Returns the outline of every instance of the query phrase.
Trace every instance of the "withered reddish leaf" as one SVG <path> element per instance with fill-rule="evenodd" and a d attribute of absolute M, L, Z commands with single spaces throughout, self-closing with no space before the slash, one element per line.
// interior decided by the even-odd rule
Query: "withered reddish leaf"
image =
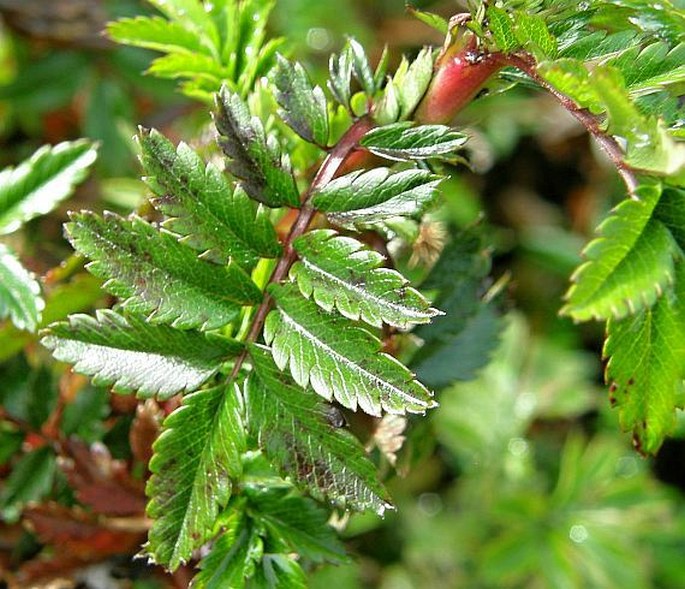
<path fill-rule="evenodd" d="M 106 447 L 98 443 L 88 446 L 79 440 L 71 439 L 64 446 L 64 455 L 60 456 L 59 464 L 75 493 L 78 500 L 100 514 L 118 516 L 143 514 L 145 507 L 144 483 L 131 478 L 125 462 L 112 459 Z"/>
<path fill-rule="evenodd" d="M 161 426 L 161 422 L 164 416 L 163 412 L 154 399 L 147 399 L 144 404 L 138 406 L 135 419 L 132 424 L 129 436 L 130 443 L 133 454 L 136 459 L 147 466 L 152 456 L 152 445 L 160 433 Z"/>
<path fill-rule="evenodd" d="M 116 554 L 124 554 L 136 552 L 146 537 L 142 519 L 128 527 L 121 526 L 118 522 L 116 527 L 109 521 L 79 508 L 71 508 L 55 503 L 48 503 L 25 509 L 24 514 L 24 522 L 36 535 L 42 543 L 52 546 L 57 553 L 69 557 L 74 557 L 83 562 L 95 562 Z"/>

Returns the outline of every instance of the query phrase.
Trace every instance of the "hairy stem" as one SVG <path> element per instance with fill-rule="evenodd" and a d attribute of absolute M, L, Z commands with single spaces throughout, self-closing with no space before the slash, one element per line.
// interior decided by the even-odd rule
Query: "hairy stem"
<path fill-rule="evenodd" d="M 270 277 L 268 284 L 278 283 L 285 279 L 290 268 L 296 259 L 296 253 L 293 247 L 294 240 L 306 231 L 317 211 L 311 205 L 311 198 L 316 191 L 331 181 L 340 171 L 345 161 L 357 148 L 360 140 L 375 124 L 371 118 L 363 117 L 355 122 L 332 149 L 323 162 L 309 187 L 303 195 L 302 204 L 297 217 L 290 230 L 283 245 L 284 251 Z M 254 343 L 260 335 L 267 316 L 273 304 L 273 299 L 266 291 L 264 297 L 254 316 L 245 343 Z M 246 349 L 237 359 L 230 377 L 232 380 L 237 375 L 247 355 Z"/>
<path fill-rule="evenodd" d="M 613 163 L 626 186 L 631 197 L 635 198 L 636 190 L 640 185 L 635 171 L 625 163 L 623 151 L 615 139 L 601 128 L 598 119 L 586 109 L 579 108 L 573 100 L 560 92 L 540 76 L 537 72 L 534 59 L 529 54 L 512 54 L 505 57 L 507 62 L 524 73 L 558 100 L 561 105 L 575 118 L 579 121 L 594 138 Z"/>

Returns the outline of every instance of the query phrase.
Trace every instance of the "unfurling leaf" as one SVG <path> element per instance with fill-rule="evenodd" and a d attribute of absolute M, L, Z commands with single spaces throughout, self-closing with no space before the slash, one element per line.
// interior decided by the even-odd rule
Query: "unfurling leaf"
<path fill-rule="evenodd" d="M 312 204 L 318 209 L 326 213 L 332 221 L 345 227 L 352 227 L 356 224 L 368 224 L 398 216 L 409 216 L 418 214 L 435 198 L 441 178 L 427 171 L 413 169 L 393 172 L 387 168 L 376 168 L 368 171 L 356 171 L 331 181 L 313 195 Z"/>
<path fill-rule="evenodd" d="M 465 144 L 467 136 L 443 125 L 424 125 L 416 126 L 411 122 L 400 122 L 375 128 L 367 132 L 360 142 L 361 145 L 373 153 L 387 159 L 401 161 L 450 156 Z"/>
<path fill-rule="evenodd" d="M 251 117 L 248 107 L 238 95 L 223 87 L 218 96 L 215 123 L 219 136 L 219 144 L 228 158 L 227 170 L 242 182 L 242 187 L 251 198 L 272 207 L 288 206 L 295 207 L 299 206 L 299 195 L 291 169 L 289 158 L 281 153 L 281 149 L 274 137 L 267 138 L 262 122 L 256 117 Z"/>
<path fill-rule="evenodd" d="M 227 264 L 231 258 L 247 269 L 251 269 L 260 257 L 272 258 L 278 255 L 281 249 L 274 229 L 265 211 L 249 198 L 241 188 L 233 189 L 225 175 L 212 164 L 205 165 L 199 157 L 190 147 L 182 143 L 175 149 L 171 142 L 156 131 L 140 129 L 139 139 L 143 152 L 142 161 L 148 176 L 147 181 L 159 197 L 152 201 L 156 208 L 172 218 L 162 223 L 165 228 L 183 237 L 182 242 L 203 253 L 202 257 L 219 264 Z"/>
<path fill-rule="evenodd" d="M 301 64 L 291 62 L 279 55 L 277 67 L 274 76 L 274 80 L 277 90 L 275 96 L 282 109 L 280 116 L 293 130 L 305 140 L 323 147 L 327 146 L 329 131 L 327 105 L 325 96 L 321 88 L 312 86 L 308 76 Z"/>
<path fill-rule="evenodd" d="M 7 168 L 0 172 L 0 235 L 14 231 L 27 221 L 37 216 L 48 213 L 58 204 L 70 195 L 77 184 L 84 180 L 88 169 L 96 160 L 96 149 L 90 141 L 63 142 L 53 147 L 45 146 L 38 150 L 28 159 L 15 168 Z"/>
<path fill-rule="evenodd" d="M 382 410 L 397 414 L 408 412 L 421 413 L 435 405 L 430 392 L 416 380 L 409 370 L 395 358 L 380 352 L 381 343 L 374 335 L 342 317 L 325 312 L 312 301 L 302 298 L 294 285 L 272 285 L 268 290 L 276 301 L 277 309 L 268 315 L 264 330 L 265 341 L 271 345 L 275 362 L 282 370 L 288 367 L 295 381 L 303 388 L 310 384 L 316 393 L 329 400 L 334 399 L 351 410 L 359 408 L 369 414 L 379 416 Z"/>
<path fill-rule="evenodd" d="M 383 256 L 351 238 L 341 236 L 331 230 L 310 231 L 296 240 L 293 245 L 299 256 L 299 260 L 292 268 L 290 273 L 297 283 L 303 295 L 313 298 L 320 307 L 327 311 L 337 310 L 344 316 L 354 320 L 360 319 L 373 326 L 380 327 L 383 322 L 401 328 L 406 328 L 415 323 L 426 323 L 439 314 L 419 292 L 409 286 L 407 280 L 395 270 L 381 267 L 384 260 Z"/>
<path fill-rule="evenodd" d="M 225 506 L 231 494 L 232 479 L 240 476 L 242 470 L 241 455 L 245 448 L 241 401 L 237 387 L 218 386 L 214 388 L 199 391 L 184 397 L 182 405 L 165 419 L 162 433 L 154 446 L 154 455 L 150 463 L 151 477 L 145 490 L 150 500 L 147 513 L 154 520 L 145 549 L 155 562 L 173 570 L 188 561 L 193 550 L 203 545 L 213 534 L 215 521 L 221 508 Z"/>
<path fill-rule="evenodd" d="M 167 326 L 150 324 L 134 316 L 125 317 L 110 310 L 99 310 L 95 318 L 85 315 L 71 315 L 68 322 L 53 323 L 45 332 L 42 342 L 58 360 L 71 363 L 76 371 L 92 377 L 95 384 L 113 387 L 116 392 L 136 392 L 142 397 L 156 396 L 167 398 L 178 392 L 195 390 L 218 370 L 222 362 L 241 352 L 241 344 L 235 341 L 191 331 L 180 331 Z"/>
<path fill-rule="evenodd" d="M 127 219 L 106 211 L 103 218 L 90 212 L 72 213 L 72 221 L 66 225 L 67 234 L 74 248 L 92 260 L 88 268 L 93 274 L 106 280 L 103 288 L 124 299 L 123 306 L 129 311 L 149 315 L 150 320 L 159 323 L 169 323 L 180 328 L 213 329 L 227 324 L 237 317 L 241 306 L 258 303 L 261 299 L 261 292 L 246 273 L 234 262 L 222 268 L 198 258 L 197 252 L 177 241 L 172 234 L 157 229 L 139 217 L 133 216 Z"/>
<path fill-rule="evenodd" d="M 25 269 L 10 249 L 0 243 L 0 320 L 8 317 L 16 327 L 30 331 L 34 331 L 39 323 L 40 316 L 45 304 L 41 296 L 40 285 L 29 271 Z"/>
<path fill-rule="evenodd" d="M 381 514 L 390 507 L 386 500 L 386 493 L 377 479 L 375 466 L 367 459 L 359 442 L 346 429 L 333 427 L 328 423 L 326 405 L 318 396 L 302 390 L 275 366 L 269 349 L 252 344 L 250 353 L 256 373 L 248 378 L 246 388 L 246 400 L 248 423 L 258 434 L 259 443 L 265 454 L 282 471 L 308 490 L 316 498 L 329 500 L 334 504 L 359 510 L 371 509 Z"/>

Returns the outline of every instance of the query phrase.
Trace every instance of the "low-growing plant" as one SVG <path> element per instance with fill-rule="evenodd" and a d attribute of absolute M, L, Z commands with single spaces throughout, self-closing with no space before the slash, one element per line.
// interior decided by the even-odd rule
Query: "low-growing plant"
<path fill-rule="evenodd" d="M 417 18 L 445 35 L 444 45 L 401 60 L 392 73 L 388 51 L 374 65 L 354 38 L 330 59 L 326 85 L 315 85 L 304 66 L 289 59 L 286 41 L 267 38 L 267 19 L 273 3 L 262 0 L 150 0 L 161 14 L 111 22 L 107 32 L 116 41 L 162 52 L 148 70 L 151 75 L 182 80 L 181 92 L 212 107 L 218 147 L 208 162 L 186 143 L 175 144 L 154 129 L 140 128 L 136 138 L 151 204 L 130 215 L 72 212 L 65 235 L 116 303 L 91 315 L 75 314 L 42 330 L 42 343 L 60 360 L 112 392 L 165 402 L 168 410 L 149 465 L 147 514 L 152 521 L 143 553 L 171 571 L 188 562 L 198 563 L 194 587 L 304 587 L 309 563 L 346 561 L 344 548 L 327 522 L 333 510 L 384 512 L 393 506 L 369 449 L 386 465 L 394 465 L 406 415 L 440 411 L 434 391 L 477 374 L 498 344 L 505 279 L 491 281 L 488 236 L 478 223 L 447 238 L 430 214 L 440 199 L 441 183 L 467 162 L 468 133 L 449 124 L 486 90 L 493 93 L 527 85 L 548 92 L 591 134 L 617 170 L 628 195 L 600 226 L 573 278 L 561 313 L 577 321 L 606 320 L 606 375 L 610 400 L 641 453 L 654 454 L 674 426 L 685 371 L 684 250 L 685 152 L 679 91 L 685 79 L 685 15 L 665 0 L 657 4 L 628 0 L 473 2 L 469 11 L 449 19 L 413 9 Z M 17 170 L 0 179 L 0 227 L 12 228 L 32 210 L 35 193 L 61 186 L 49 197 L 56 202 L 90 162 L 40 164 L 61 147 L 34 156 L 20 179 Z M 40 325 L 37 283 L 0 249 L 0 274 L 10 276 L 0 291 L 0 311 L 22 329 Z M 75 143 L 70 149 L 92 154 L 92 147 Z M 5 491 L 4 505 L 21 505 Z"/>

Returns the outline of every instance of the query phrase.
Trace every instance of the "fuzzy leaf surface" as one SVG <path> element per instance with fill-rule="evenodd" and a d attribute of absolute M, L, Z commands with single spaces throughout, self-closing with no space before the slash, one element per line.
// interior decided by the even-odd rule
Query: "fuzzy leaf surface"
<path fill-rule="evenodd" d="M 241 188 L 234 190 L 225 175 L 212 164 L 205 165 L 196 153 L 183 142 L 175 149 L 172 143 L 155 130 L 140 130 L 139 139 L 143 151 L 142 160 L 148 175 L 153 177 L 146 179 L 158 196 L 153 202 L 154 206 L 170 217 L 163 225 L 167 229 L 183 236 L 182 242 L 203 253 L 203 258 L 225 266 L 231 258 L 247 269 L 253 267 L 260 257 L 272 258 L 279 255 L 281 249 L 274 229 L 265 211 L 249 198 Z"/>
<path fill-rule="evenodd" d="M 271 312 L 265 321 L 264 340 L 271 345 L 275 362 L 282 371 L 288 367 L 296 383 L 305 388 L 309 383 L 314 391 L 328 400 L 334 399 L 352 411 L 358 408 L 371 415 L 379 416 L 382 410 L 392 414 L 421 413 L 435 405 L 430 392 L 416 380 L 411 372 L 393 357 L 380 352 L 381 343 L 374 335 L 337 314 L 329 314 L 318 307 L 315 302 L 302 297 L 294 285 L 270 285 L 269 291 L 276 301 L 277 309 Z"/>
<path fill-rule="evenodd" d="M 682 404 L 683 382 L 685 375 L 685 311 L 683 304 L 685 293 L 685 277 L 681 262 L 674 293 L 667 293 L 660 297 L 652 307 L 642 309 L 637 313 L 620 320 L 611 319 L 608 324 L 604 355 L 609 358 L 606 370 L 606 381 L 611 384 L 610 393 L 612 401 L 618 408 L 622 428 L 633 432 L 635 443 L 641 451 L 651 454 L 656 452 L 675 425 L 675 408 Z"/>
<path fill-rule="evenodd" d="M 148 315 L 151 321 L 170 324 L 183 329 L 188 328 L 215 329 L 236 319 L 241 306 L 259 303 L 262 294 L 246 273 L 235 263 L 220 267 L 200 259 L 194 250 L 178 241 L 172 234 L 159 230 L 135 215 L 127 219 L 106 211 L 103 218 L 89 212 L 72 214 L 72 221 L 66 225 L 67 234 L 74 248 L 92 260 L 87 269 L 93 274 L 106 280 L 103 288 L 124 299 L 123 306 L 130 311 Z"/>
<path fill-rule="evenodd" d="M 31 273 L 23 267 L 21 263 L 11 250 L 0 243 L 0 320 L 8 317 L 17 328 L 34 332 L 40 320 L 41 312 L 45 305 L 39 284 Z"/>
<path fill-rule="evenodd" d="M 190 559 L 192 551 L 203 545 L 213 533 L 214 525 L 220 509 L 227 504 L 231 491 L 231 480 L 241 475 L 241 453 L 245 450 L 244 429 L 240 396 L 236 388 L 220 386 L 193 393 L 184 397 L 183 404 L 165 419 L 162 433 L 153 446 L 154 455 L 150 463 L 151 477 L 145 490 L 150 500 L 146 513 L 154 520 L 145 549 L 156 562 L 173 570 Z"/>
<path fill-rule="evenodd" d="M 0 234 L 6 234 L 14 231 L 27 221 L 37 216 L 48 213 L 58 204 L 70 195 L 77 184 L 84 180 L 90 167 L 96 159 L 96 149 L 90 141 L 81 140 L 73 142 L 64 142 L 54 146 L 45 146 L 36 151 L 32 156 L 15 168 L 5 168 L 0 174 Z"/>
<path fill-rule="evenodd" d="M 326 98 L 321 88 L 313 86 L 306 72 L 300 63 L 293 63 L 279 55 L 277 61 L 274 78 L 276 88 L 275 97 L 282 109 L 279 114 L 284 121 L 301 137 L 306 141 L 325 147 L 328 142 L 329 130 Z"/>
<path fill-rule="evenodd" d="M 268 458 L 283 472 L 310 492 L 314 498 L 327 500 L 337 505 L 358 510 L 371 509 L 381 514 L 389 507 L 384 489 L 378 481 L 374 465 L 368 460 L 360 443 L 352 434 L 344 429 L 331 426 L 327 418 L 327 405 L 317 396 L 302 390 L 286 375 L 279 371 L 274 363 L 269 349 L 253 344 L 249 350 L 256 373 L 248 378 L 246 389 L 246 404 L 249 424 L 257 432 L 260 446 Z"/>
<path fill-rule="evenodd" d="M 412 324 L 429 322 L 431 318 L 439 314 L 418 291 L 408 286 L 408 280 L 395 270 L 381 267 L 384 260 L 383 256 L 351 238 L 342 236 L 331 230 L 311 231 L 295 240 L 293 245 L 300 258 L 291 268 L 290 275 L 297 283 L 303 295 L 314 300 L 324 310 L 331 311 L 335 308 L 344 316 L 355 321 L 361 319 L 372 326 L 381 327 L 383 322 L 404 329 Z"/>
<path fill-rule="evenodd" d="M 443 125 L 424 125 L 416 126 L 411 122 L 399 122 L 372 129 L 367 132 L 360 142 L 361 145 L 376 155 L 392 160 L 401 161 L 449 156 L 465 144 L 467 136 Z"/>
<path fill-rule="evenodd" d="M 57 360 L 74 364 L 74 370 L 90 376 L 97 385 L 112 386 L 115 391 L 123 393 L 135 391 L 142 397 L 156 396 L 167 398 L 179 392 L 191 391 L 196 389 L 216 372 L 223 361 L 240 353 L 241 345 L 236 341 L 207 336 L 199 332 L 178 330 L 162 325 L 154 325 L 134 316 L 125 317 L 111 310 L 99 310 L 95 318 L 80 314 L 70 316 L 68 322 L 53 323 L 44 333 L 42 343 L 51 350 Z"/>
<path fill-rule="evenodd" d="M 583 252 L 587 260 L 571 276 L 574 283 L 566 294 L 567 302 L 560 312 L 577 320 L 621 318 L 642 308 L 651 306 L 673 281 L 675 260 L 679 253 L 676 242 L 664 224 L 653 218 L 653 212 L 659 200 L 661 191 L 656 186 L 648 186 L 640 189 L 641 200 L 627 200 L 618 205 L 610 217 L 601 224 L 598 230 L 601 236 L 590 243 Z"/>
<path fill-rule="evenodd" d="M 355 171 L 333 180 L 314 193 L 312 200 L 314 207 L 326 213 L 332 221 L 345 227 L 352 227 L 356 224 L 367 224 L 397 216 L 411 216 L 419 213 L 437 196 L 437 186 L 442 178 L 427 171 L 413 169 L 394 172 L 387 168 L 380 167 L 367 171 Z"/>
<path fill-rule="evenodd" d="M 227 170 L 242 182 L 243 189 L 250 197 L 271 207 L 290 206 L 296 208 L 299 204 L 299 195 L 287 156 L 281 154 L 281 149 L 274 139 L 267 139 L 262 122 L 256 117 L 251 117 L 248 107 L 238 95 L 223 87 L 218 97 L 215 124 L 220 137 L 219 144 L 228 158 Z"/>

